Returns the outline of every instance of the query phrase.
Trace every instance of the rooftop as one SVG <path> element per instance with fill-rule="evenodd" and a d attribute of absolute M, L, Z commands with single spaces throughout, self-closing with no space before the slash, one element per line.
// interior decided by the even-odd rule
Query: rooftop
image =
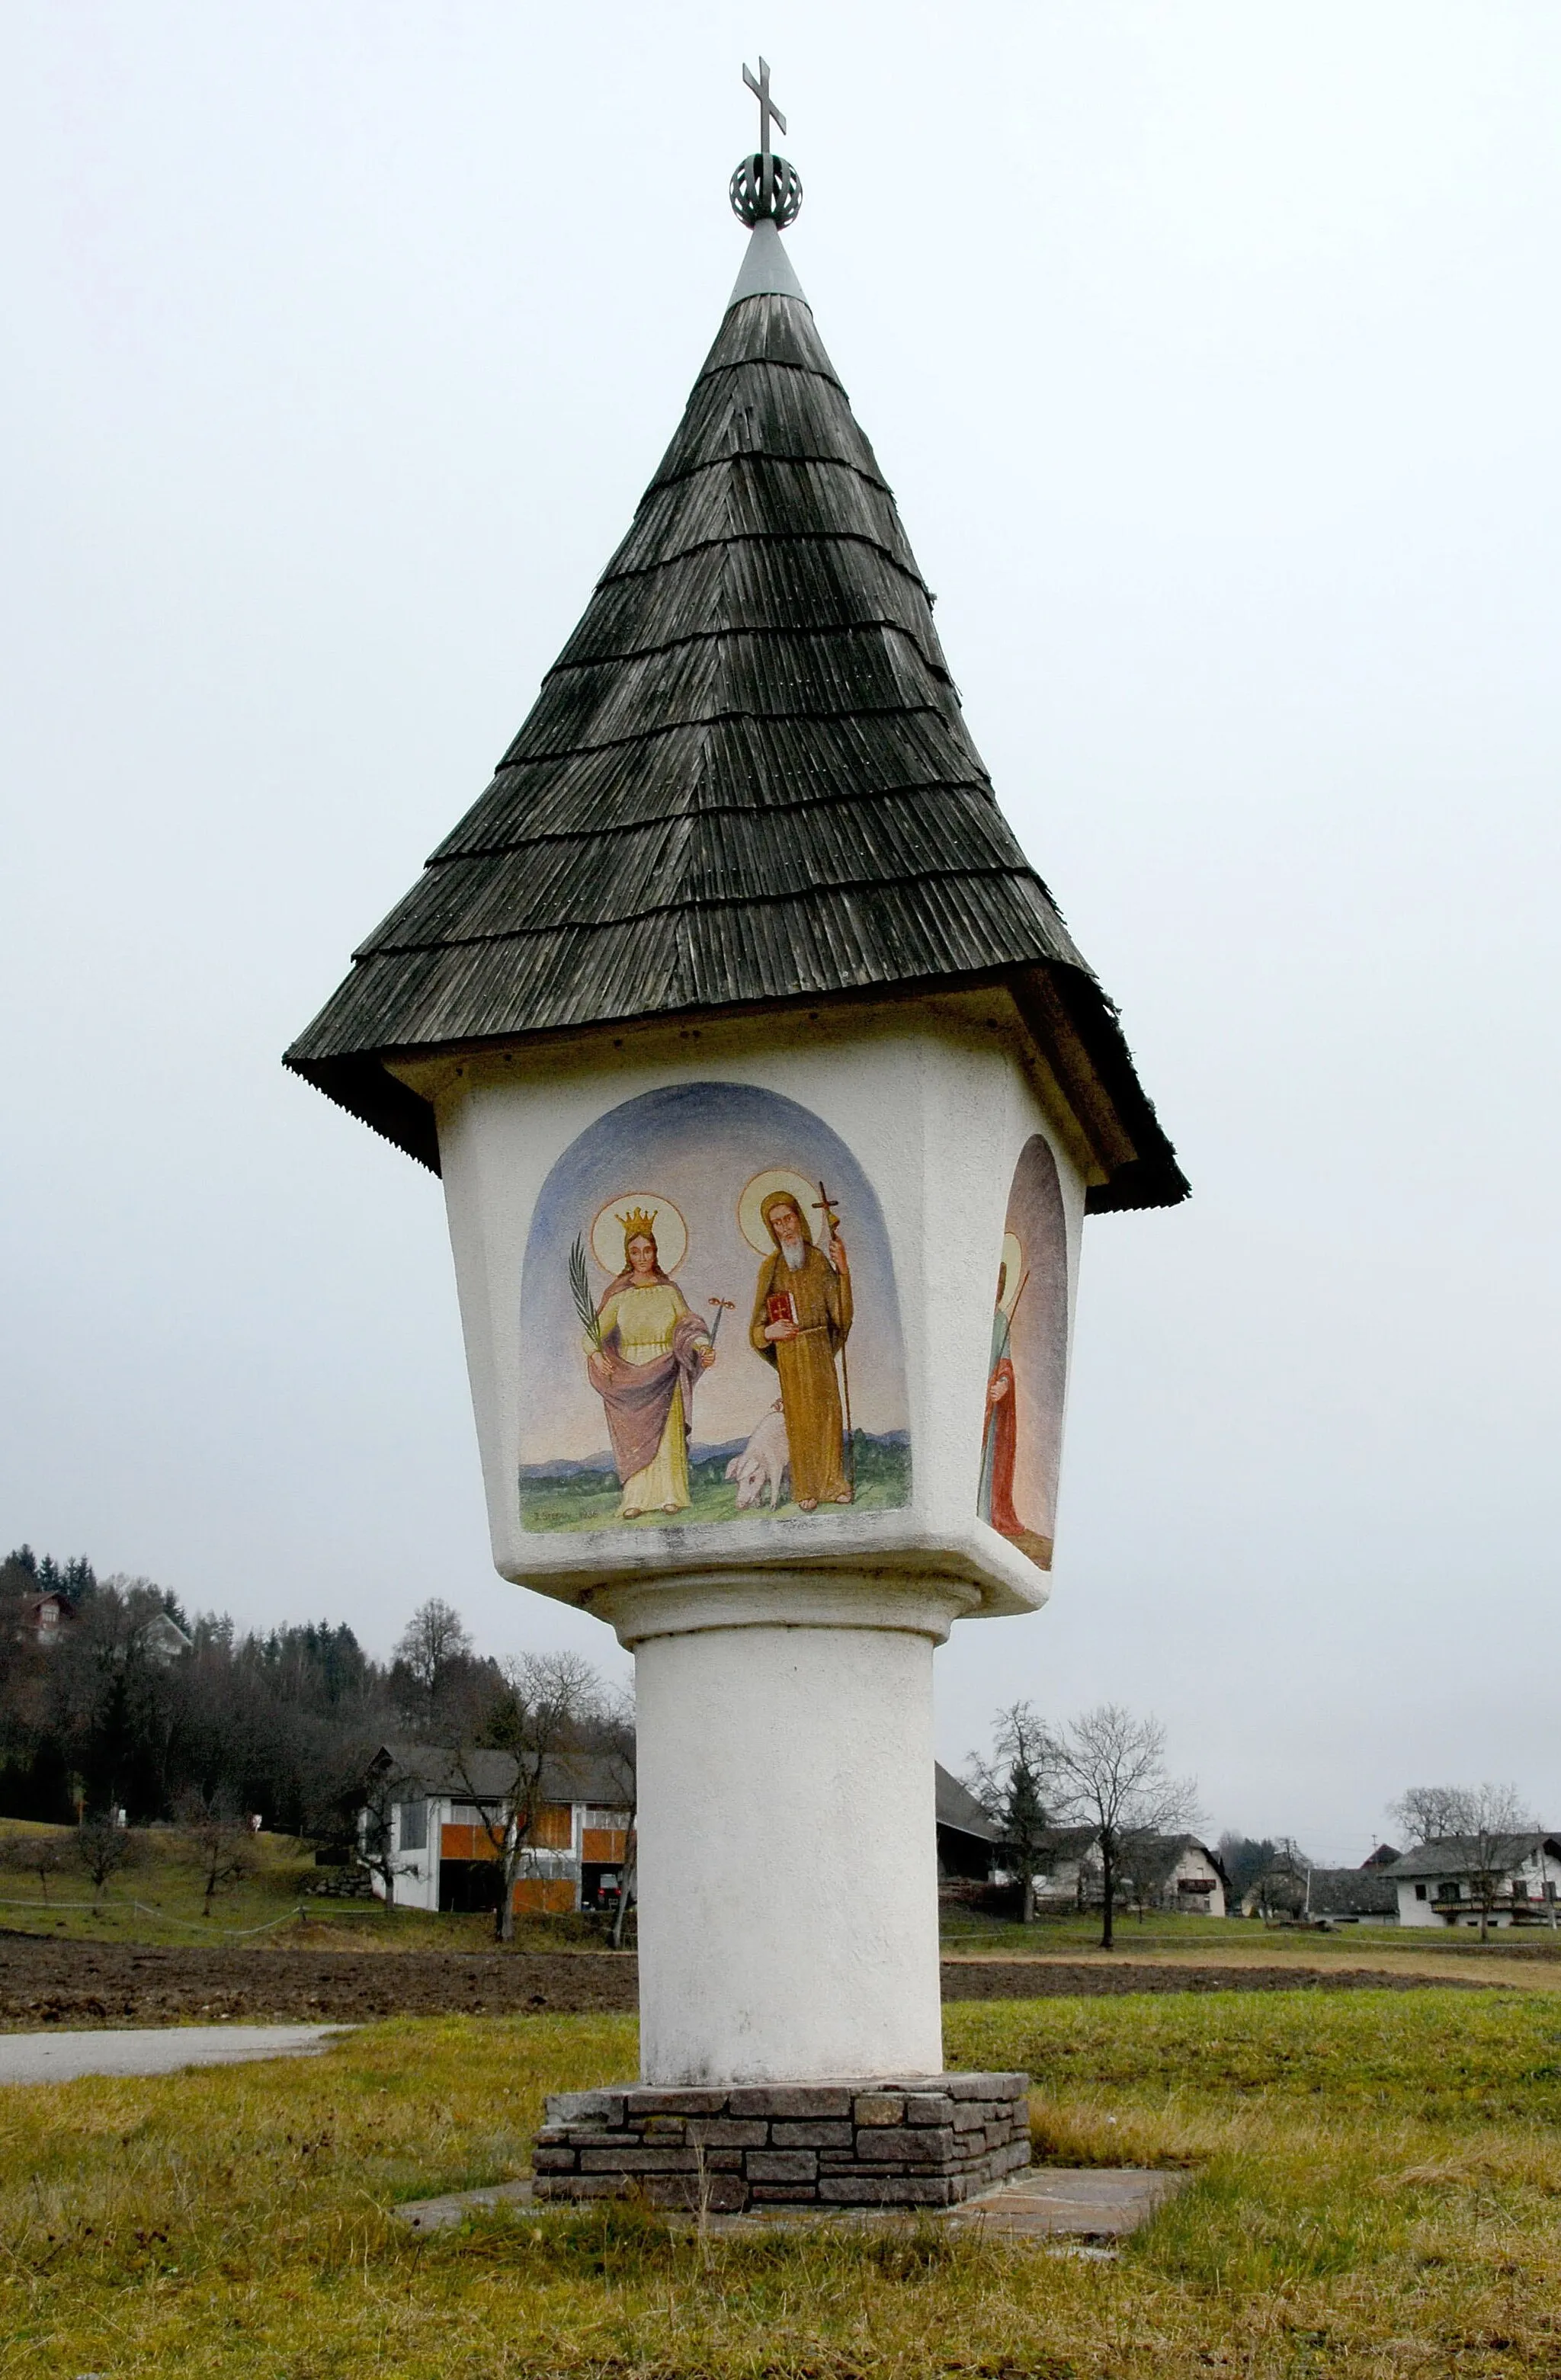
<path fill-rule="evenodd" d="M 498 1802 L 508 1792 L 517 1774 L 515 1757 L 501 1751 L 482 1749 L 461 1751 L 396 1741 L 381 1746 L 372 1766 L 387 1768 L 405 1790 L 400 1798 L 446 1797 L 458 1802 Z M 587 1750 L 547 1755 L 541 1770 L 542 1799 L 551 1803 L 580 1803 L 605 1807 L 622 1806 L 626 1782 L 620 1764 Z"/>
<path fill-rule="evenodd" d="M 1542 1849 L 1555 1872 L 1555 1880 L 1561 1885 L 1561 1840 L 1555 1833 L 1543 1829 L 1516 1834 L 1489 1848 L 1474 1838 L 1450 1837 L 1409 1851 L 1383 1874 L 1397 1880 L 1465 1876 L 1482 1871 L 1490 1864 L 1503 1871 L 1521 1865 Z"/>
<path fill-rule="evenodd" d="M 432 856 L 417 883 L 357 949 L 349 976 L 286 1055 L 288 1066 L 437 1171 L 433 1111 L 384 1062 L 624 1023 L 1000 982 L 1008 986 L 1097 1158 L 1090 1201 L 1097 1208 L 1175 1204 L 1188 1187 L 1137 1076 L 1116 1014 L 1005 819 L 970 731 L 892 492 L 827 355 L 773 219 L 757 221 L 731 302 L 676 433 L 619 547 L 487 788 Z"/>

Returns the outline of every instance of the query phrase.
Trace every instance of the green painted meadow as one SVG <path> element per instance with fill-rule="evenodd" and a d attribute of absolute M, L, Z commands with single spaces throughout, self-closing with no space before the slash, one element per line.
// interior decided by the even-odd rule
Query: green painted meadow
<path fill-rule="evenodd" d="M 522 2173 L 543 2091 L 618 2078 L 633 2070 L 633 2022 L 620 2018 L 453 2019 L 379 2024 L 343 2040 L 320 2059 L 165 2078 L 0 2091 L 0 2375 L 233 2375 L 233 2380 L 489 2380 L 489 2375 L 857 2380 L 857 2375 L 980 2375 L 988 2380 L 1140 2380 L 1167 2374 L 1561 2374 L 1561 2002 L 1548 1993 L 1241 1994 L 956 2006 L 947 2011 L 950 2062 L 1030 2069 L 1037 2154 L 1057 2162 L 1178 2167 L 1188 2187 L 1116 2257 L 957 2237 L 910 2225 L 892 2234 L 701 2239 L 625 2208 L 560 2217 L 495 2215 L 420 2242 L 388 2216 L 395 2202 Z"/>
<path fill-rule="evenodd" d="M 523 1524 L 530 1530 L 577 1531 L 612 1527 L 652 1528 L 667 1526 L 666 1516 L 654 1512 L 625 1523 L 619 1516 L 621 1491 L 614 1473 L 584 1470 L 560 1478 L 520 1475 L 519 1496 Z M 860 1511 L 902 1507 L 909 1499 L 910 1458 L 909 1447 L 857 1432 L 854 1440 L 855 1508 Z M 738 1519 L 737 1484 L 727 1479 L 726 1455 L 689 1463 L 690 1504 L 677 1519 L 680 1527 Z M 787 1499 L 773 1510 L 767 1500 L 748 1508 L 744 1519 L 799 1518 L 800 1510 L 790 1499 L 788 1481 Z"/>

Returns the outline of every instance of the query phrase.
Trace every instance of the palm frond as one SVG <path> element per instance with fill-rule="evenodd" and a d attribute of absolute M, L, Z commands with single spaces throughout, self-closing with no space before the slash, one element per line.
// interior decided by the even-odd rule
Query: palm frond
<path fill-rule="evenodd" d="M 572 1247 L 569 1259 L 570 1285 L 576 1309 L 582 1327 L 593 1346 L 601 1347 L 601 1331 L 591 1294 L 583 1238 L 577 1235 Z"/>

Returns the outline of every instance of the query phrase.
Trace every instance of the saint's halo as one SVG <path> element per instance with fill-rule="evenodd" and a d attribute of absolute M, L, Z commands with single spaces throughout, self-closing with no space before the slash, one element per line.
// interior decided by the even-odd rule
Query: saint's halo
<path fill-rule="evenodd" d="M 761 1211 L 764 1200 L 778 1190 L 796 1198 L 812 1239 L 819 1240 L 823 1219 L 814 1211 L 818 1197 L 818 1185 L 790 1169 L 770 1169 L 754 1176 L 742 1190 L 738 1206 L 738 1220 L 744 1238 L 756 1254 L 766 1257 L 774 1253 L 775 1245 Z"/>
<path fill-rule="evenodd" d="M 1015 1233 L 1006 1232 L 1002 1247 L 1001 1261 L 1004 1271 L 1003 1293 L 997 1303 L 1006 1317 L 1011 1318 L 1024 1281 L 1024 1258 L 1022 1245 Z"/>
<path fill-rule="evenodd" d="M 620 1193 L 603 1206 L 591 1227 L 591 1246 L 597 1264 L 611 1277 L 623 1270 L 626 1263 L 624 1217 L 637 1212 L 653 1217 L 651 1227 L 662 1272 L 674 1276 L 687 1251 L 688 1232 L 684 1219 L 677 1206 L 662 1193 L 636 1188 Z"/>

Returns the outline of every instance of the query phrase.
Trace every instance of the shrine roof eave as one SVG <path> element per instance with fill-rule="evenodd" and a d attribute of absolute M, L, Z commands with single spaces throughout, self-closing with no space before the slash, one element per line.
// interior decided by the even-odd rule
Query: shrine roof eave
<path fill-rule="evenodd" d="M 583 1034 L 619 1033 L 627 1026 L 676 1026 L 872 1004 L 1001 986 L 1010 992 L 1038 1060 L 1067 1107 L 1091 1160 L 1086 1208 L 1092 1213 L 1173 1207 L 1189 1196 L 1189 1184 L 1140 1084 L 1115 1007 L 1088 969 L 1055 961 L 743 1002 L 631 1011 L 552 1027 L 533 1027 L 376 1047 L 321 1049 L 311 1027 L 285 1055 L 285 1066 L 433 1173 L 441 1171 L 434 1108 L 396 1070 L 416 1062 L 579 1043 Z"/>

